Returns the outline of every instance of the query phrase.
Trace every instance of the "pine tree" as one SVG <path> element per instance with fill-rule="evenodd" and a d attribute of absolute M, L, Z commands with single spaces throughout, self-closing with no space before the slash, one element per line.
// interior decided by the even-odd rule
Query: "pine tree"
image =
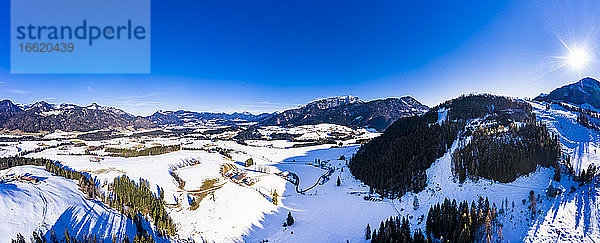
<path fill-rule="evenodd" d="M 291 212 L 288 212 L 288 213 L 286 221 L 287 226 L 290 226 L 294 224 L 294 219 L 291 214 Z"/>
<path fill-rule="evenodd" d="M 16 239 L 14 239 L 13 238 L 12 243 L 24 243 L 26 242 L 23 236 L 23 234 L 22 236 L 19 232 L 16 237 Z"/>
<path fill-rule="evenodd" d="M 492 222 L 492 216 L 490 211 L 488 210 L 486 214 L 485 222 L 484 227 L 485 236 L 486 242 L 490 243 L 493 239 Z"/>
<path fill-rule="evenodd" d="M 254 162 L 252 158 L 250 158 L 245 161 L 245 166 L 248 167 L 255 164 L 254 163 Z"/>
<path fill-rule="evenodd" d="M 554 180 L 558 182 L 562 181 L 561 180 L 561 174 L 560 165 L 556 164 L 558 165 L 555 165 L 555 169 L 553 179 Z"/>
<path fill-rule="evenodd" d="M 531 215 L 531 219 L 534 219 L 536 215 L 536 209 L 537 211 L 536 204 L 536 198 L 535 194 L 533 190 L 530 191 L 529 199 L 530 203 L 529 208 Z"/>
<path fill-rule="evenodd" d="M 45 239 L 41 239 L 43 238 L 35 231 L 33 233 L 33 243 L 44 243 Z"/>
<path fill-rule="evenodd" d="M 341 181 L 339 176 L 338 175 L 337 181 L 337 185 L 338 187 L 341 186 Z"/>
<path fill-rule="evenodd" d="M 377 240 L 377 231 L 378 230 L 374 229 L 371 237 L 371 242 L 377 242 L 378 238 Z"/>
<path fill-rule="evenodd" d="M 424 235 L 421 230 L 422 229 L 417 229 L 419 230 L 415 231 L 413 238 L 414 242 L 418 243 L 422 243 L 426 242 L 425 236 Z"/>
<path fill-rule="evenodd" d="M 368 223 L 365 230 L 365 239 L 367 240 L 371 239 L 371 231 L 370 226 Z"/>
<path fill-rule="evenodd" d="M 71 239 L 68 231 L 66 227 L 65 229 L 65 233 L 64 237 L 65 243 L 71 243 Z"/>
<path fill-rule="evenodd" d="M 402 223 L 400 229 L 400 234 L 401 242 L 412 242 L 412 238 L 409 221 L 408 220 L 407 218 L 403 218 L 402 221 Z"/>
<path fill-rule="evenodd" d="M 415 194 L 413 202 L 413 206 L 414 210 L 417 210 L 419 207 L 419 201 L 417 196 Z"/>
<path fill-rule="evenodd" d="M 272 202 L 274 205 L 278 205 L 278 195 L 276 191 L 277 190 L 274 190 L 272 196 Z"/>

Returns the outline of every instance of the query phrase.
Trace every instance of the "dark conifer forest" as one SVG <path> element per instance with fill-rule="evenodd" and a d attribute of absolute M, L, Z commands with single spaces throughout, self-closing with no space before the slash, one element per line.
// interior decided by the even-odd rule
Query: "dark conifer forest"
<path fill-rule="evenodd" d="M 507 182 L 532 171 L 539 165 L 552 167 L 560 157 L 560 147 L 556 136 L 551 135 L 543 124 L 538 124 L 529 104 L 501 96 L 484 94 L 463 96 L 443 103 L 420 116 L 402 118 L 393 123 L 382 135 L 363 145 L 350 161 L 349 166 L 353 175 L 385 197 L 398 197 L 409 191 L 419 192 L 426 187 L 427 177 L 425 172 L 433 162 L 445 154 L 457 138 L 473 137 L 468 141 L 462 138 L 460 146 L 453 157 L 455 173 L 462 183 L 467 177 L 476 178 L 482 177 Z"/>
<path fill-rule="evenodd" d="M 130 157 L 147 156 L 158 155 L 180 150 L 182 146 L 178 145 L 163 145 L 159 146 L 156 146 L 139 150 L 130 149 L 124 148 L 105 148 L 105 152 L 111 153 L 111 156 L 122 157 Z"/>
<path fill-rule="evenodd" d="M 535 170 L 538 165 L 548 167 L 555 166 L 561 155 L 561 150 L 560 145 L 556 136 L 550 134 L 547 129 L 543 124 L 538 124 L 534 117 L 527 120 L 525 124 L 521 126 L 512 125 L 508 127 L 497 127 L 493 129 L 479 129 L 473 132 L 471 141 L 459 147 L 454 153 L 452 158 L 454 171 L 458 177 L 460 182 L 463 182 L 467 177 L 476 180 L 481 177 L 494 180 L 505 183 L 514 181 L 518 176 L 527 174 Z"/>
<path fill-rule="evenodd" d="M 173 222 L 166 211 L 161 196 L 155 194 L 151 191 L 149 182 L 141 178 L 138 184 L 124 175 L 115 178 L 112 184 L 109 185 L 109 191 L 110 191 L 105 200 L 110 207 L 115 208 L 136 221 L 136 217 L 143 216 L 151 217 L 157 228 L 159 235 L 173 235 L 175 232 L 175 227 Z"/>
<path fill-rule="evenodd" d="M 473 201 L 470 205 L 468 201 L 459 202 L 446 198 L 443 203 L 434 205 L 428 211 L 426 222 L 426 231 L 422 232 L 421 230 L 411 231 L 409 218 L 403 217 L 392 217 L 380 223 L 379 228 L 374 228 L 371 234 L 369 225 L 367 225 L 365 238 L 374 242 L 476 242 L 484 240 L 486 242 L 500 242 L 502 235 L 502 225 L 497 221 L 498 210 L 494 204 L 490 206 L 489 199 L 480 197 L 477 202 Z"/>
<path fill-rule="evenodd" d="M 446 242 L 475 242 L 481 240 L 489 242 L 501 241 L 502 231 L 502 227 L 497 221 L 497 209 L 495 205 L 490 205 L 487 198 L 484 199 L 480 197 L 477 204 L 473 200 L 470 207 L 467 201 L 461 202 L 457 204 L 456 200 L 451 201 L 446 198 L 442 204 L 437 204 L 431 207 L 428 214 L 426 222 L 426 235 L 435 239 L 442 239 Z"/>
<path fill-rule="evenodd" d="M 405 217 L 402 218 L 398 217 L 390 217 L 390 218 L 380 223 L 379 229 L 374 229 L 372 235 L 368 236 L 372 243 L 405 242 L 425 242 L 425 237 L 420 230 L 415 231 L 413 236 L 411 232 L 409 220 Z"/>
<path fill-rule="evenodd" d="M 421 116 L 416 116 L 400 119 L 393 124 L 379 137 L 362 146 L 349 163 L 350 170 L 354 176 L 373 188 L 382 195 L 392 197 L 399 196 L 408 191 L 419 191 L 426 187 L 426 178 L 425 171 L 435 160 L 443 155 L 450 147 L 457 135 L 459 127 L 457 123 L 450 123 L 434 124 L 437 120 L 437 111 L 431 111 Z"/>

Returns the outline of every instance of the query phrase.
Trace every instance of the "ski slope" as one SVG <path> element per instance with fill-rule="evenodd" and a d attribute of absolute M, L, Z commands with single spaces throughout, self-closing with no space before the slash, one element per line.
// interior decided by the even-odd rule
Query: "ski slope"
<path fill-rule="evenodd" d="M 577 114 L 567 110 L 556 104 L 549 105 L 551 109 L 547 110 L 545 108 L 546 103 L 530 102 L 538 119 L 548 127 L 549 131 L 560 136 L 560 140 L 563 152 L 571 156 L 573 168 L 578 172 L 587 168 L 590 164 L 600 162 L 600 133 L 592 129 L 585 128 L 577 123 Z"/>

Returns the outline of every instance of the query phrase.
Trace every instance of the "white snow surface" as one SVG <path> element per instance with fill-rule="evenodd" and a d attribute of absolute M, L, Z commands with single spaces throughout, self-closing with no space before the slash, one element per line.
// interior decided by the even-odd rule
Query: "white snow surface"
<path fill-rule="evenodd" d="M 563 152 L 571 156 L 573 167 L 577 172 L 587 168 L 591 164 L 596 164 L 597 166 L 600 161 L 600 133 L 592 129 L 585 128 L 577 123 L 577 114 L 567 110 L 556 104 L 550 105 L 550 110 L 545 110 L 545 103 L 530 102 L 534 108 L 534 112 L 539 120 L 545 124 L 552 133 L 560 135 L 560 140 Z"/>
<path fill-rule="evenodd" d="M 50 149 L 28 156 L 55 159 L 72 168 L 90 173 L 102 181 L 111 181 L 114 177 L 124 174 L 135 180 L 142 178 L 149 180 L 155 193 L 157 185 L 165 189 L 165 200 L 169 205 L 168 210 L 177 227 L 177 239 L 192 239 L 198 242 L 256 242 L 267 239 L 272 242 L 364 242 L 364 229 L 368 222 L 374 230 L 381 221 L 392 216 L 409 216 L 412 230 L 424 229 L 428 208 L 446 198 L 472 201 L 481 196 L 486 197 L 500 209 L 503 201 L 508 201 L 506 212 L 498 218 L 502 226 L 502 242 L 587 242 L 600 241 L 599 225 L 600 215 L 596 205 L 600 195 L 592 184 L 580 186 L 565 174 L 561 183 L 552 181 L 554 170 L 547 168 L 541 168 L 510 183 L 500 183 L 486 180 L 457 182 L 452 173 L 451 154 L 462 141 L 456 141 L 450 150 L 427 170 L 428 186 L 419 193 L 408 193 L 399 199 L 368 201 L 363 199 L 370 189 L 354 178 L 340 156 L 350 157 L 359 147 L 350 140 L 343 142 L 344 146 L 321 145 L 291 149 L 295 142 L 276 140 L 267 141 L 261 140 L 247 141 L 249 145 L 243 145 L 230 141 L 215 141 L 173 137 L 169 138 L 124 138 L 102 141 L 86 142 L 87 145 L 130 148 L 154 146 L 152 144 L 182 144 L 190 148 L 215 147 L 232 150 L 230 160 L 217 153 L 194 150 L 183 150 L 161 155 L 127 158 L 105 156 L 100 163 L 89 162 L 92 156 L 74 156 L 67 153 L 81 153 L 82 147 L 70 147 L 66 150 Z M 0 197 L 0 215 L 10 219 L 8 208 L 24 205 L 25 209 L 50 212 L 50 220 L 42 220 L 41 213 L 17 212 L 26 215 L 24 221 L 14 217 L 12 223 L 0 223 L 0 239 L 8 239 L 18 232 L 26 233 L 40 229 L 49 229 L 68 208 L 74 205 L 83 209 L 70 211 L 90 224 L 100 218 L 85 214 L 87 204 L 113 218 L 121 217 L 111 214 L 111 210 L 85 199 L 77 189 L 75 182 L 52 176 L 40 168 L 26 166 L 11 169 L 24 170 L 49 178 L 39 185 L 19 184 L 16 191 L 0 191 L 9 197 Z M 564 151 L 572 155 L 575 169 L 582 169 L 597 161 L 598 132 L 582 127 L 576 123 L 576 115 L 556 105 L 545 111 L 545 104 L 531 102 L 538 120 L 546 124 L 551 132 L 558 134 Z M 259 130 L 265 135 L 275 132 L 286 132 L 319 139 L 330 130 L 359 134 L 362 139 L 379 135 L 363 130 L 351 131 L 328 124 L 290 128 L 268 127 Z M 302 194 L 297 193 L 295 186 L 274 173 L 286 171 L 299 175 L 299 189 L 309 188 L 327 171 L 315 165 L 317 158 L 334 170 L 328 181 Z M 231 164 L 258 182 L 251 186 L 238 184 L 220 175 L 219 168 L 225 164 Z M 189 200 L 207 179 L 217 179 L 219 187 L 201 201 L 198 209 L 190 210 Z M 522 203 L 531 190 L 543 197 L 539 206 L 540 212 L 532 221 L 526 205 Z M 169 174 L 169 167 L 190 159 L 201 161 L 197 165 L 179 168 L 175 171 L 186 183 L 182 190 Z M 37 142 L 4 144 L 0 155 L 7 156 L 15 153 L 17 146 L 29 149 L 39 146 Z M 60 202 L 56 208 L 42 205 L 39 191 L 53 196 Z M 562 194 L 555 198 L 545 197 L 545 190 L 550 184 L 562 190 Z M 121 232 L 114 227 L 124 224 L 111 223 L 112 227 L 99 230 L 105 235 Z M 289 211 L 294 216 L 295 224 L 288 227 L 282 226 Z M 273 190 L 280 194 L 278 206 L 271 203 Z M 250 167 L 242 166 L 249 157 L 257 164 Z M 420 207 L 413 209 L 413 198 L 418 197 Z M 63 186 L 67 189 L 54 189 L 45 187 Z M 69 195 L 79 195 L 79 199 L 70 199 Z M 339 176 L 342 186 L 335 185 Z M 441 111 L 442 118 L 446 116 L 446 111 Z M 78 225 L 68 225 L 75 230 Z M 573 185 L 575 192 L 569 192 Z"/>
<path fill-rule="evenodd" d="M 96 201 L 86 199 L 79 189 L 76 181 L 53 175 L 46 171 L 42 167 L 28 166 L 21 166 L 1 171 L 0 175 L 13 174 L 21 175 L 28 173 L 41 179 L 40 184 L 32 184 L 24 182 L 0 183 L 0 217 L 2 221 L 0 228 L 0 239 L 5 242 L 15 238 L 18 232 L 28 239 L 34 231 L 45 233 L 53 230 L 58 238 L 63 237 L 66 227 L 71 236 L 81 237 L 85 235 L 96 235 L 101 238 L 105 238 L 105 242 L 112 242 L 111 235 L 118 235 L 120 240 L 126 233 L 130 238 L 135 236 L 136 228 L 132 220 Z"/>

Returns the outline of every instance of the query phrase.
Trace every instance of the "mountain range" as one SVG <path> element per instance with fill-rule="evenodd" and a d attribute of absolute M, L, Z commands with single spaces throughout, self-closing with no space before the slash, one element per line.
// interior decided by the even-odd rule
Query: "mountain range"
<path fill-rule="evenodd" d="M 329 123 L 354 127 L 370 127 L 382 131 L 398 118 L 423 113 L 429 108 L 411 97 L 392 98 L 369 101 L 362 101 L 358 97 L 348 96 L 341 96 L 317 100 L 297 108 L 284 111 L 280 113 L 266 113 L 255 115 L 248 112 L 236 113 L 223 113 L 195 112 L 182 110 L 174 111 L 164 111 L 160 110 L 149 116 L 135 116 L 117 108 L 101 106 L 95 103 L 87 106 L 81 106 L 70 104 L 55 105 L 42 101 L 27 105 L 18 105 L 9 100 L 0 100 L 0 129 L 6 131 L 37 132 L 52 132 L 56 130 L 69 131 L 88 131 L 104 129 L 145 129 L 162 126 L 190 126 L 206 124 L 212 122 L 229 125 L 241 122 L 253 122 L 263 125 L 297 125 Z"/>
<path fill-rule="evenodd" d="M 24 105 L 14 104 L 11 100 L 0 100 L 0 129 L 6 131 L 37 132 L 51 132 L 56 130 L 69 131 L 88 131 L 104 129 L 126 129 L 131 130 L 152 128 L 162 126 L 193 126 L 214 123 L 225 125 L 247 122 L 251 122 L 261 125 L 273 125 L 290 126 L 329 123 L 353 127 L 359 127 L 372 128 L 378 131 L 383 131 L 399 118 L 421 114 L 429 110 L 429 108 L 410 96 L 364 101 L 357 97 L 347 95 L 316 100 L 299 107 L 275 113 L 252 114 L 248 112 L 234 113 L 224 113 L 196 112 L 183 110 L 171 111 L 164 111 L 160 110 L 149 116 L 135 116 L 117 108 L 101 106 L 95 103 L 87 106 L 80 106 L 72 104 L 64 104 L 56 105 L 41 101 L 32 104 Z M 547 94 L 542 94 L 533 99 L 538 101 L 570 103 L 585 108 L 591 108 L 600 109 L 600 82 L 593 78 L 587 77 L 577 82 L 560 87 Z"/>
<path fill-rule="evenodd" d="M 211 120 L 230 121 L 258 121 L 272 114 L 266 113 L 255 115 L 248 112 L 242 112 L 240 113 L 236 112 L 228 114 L 228 113 L 195 112 L 182 110 L 174 111 L 165 111 L 159 110 L 147 118 L 154 124 L 159 125 L 185 125 L 192 126 L 206 123 Z"/>
<path fill-rule="evenodd" d="M 41 100 L 31 105 L 17 106 L 9 100 L 4 100 L 0 102 L 0 128 L 11 131 L 16 130 L 24 132 L 35 132 L 60 130 L 65 131 L 87 131 L 103 129 L 116 129 L 121 128 L 134 129 L 149 128 L 154 126 L 148 118 L 139 116 L 135 116 L 116 108 L 99 106 L 98 104 L 94 103 L 88 106 L 79 106 L 71 104 L 62 104 L 58 107 Z"/>
<path fill-rule="evenodd" d="M 584 108 L 592 108 L 600 109 L 600 82 L 594 78 L 586 77 L 575 83 L 563 86 L 554 90 L 548 94 L 542 94 L 534 99 L 538 101 L 545 101 L 564 102 L 569 103 L 580 106 Z"/>
<path fill-rule="evenodd" d="M 352 127 L 368 127 L 373 128 L 379 131 L 383 131 L 398 118 L 420 114 L 427 111 L 429 108 L 410 96 L 399 98 L 394 98 L 380 99 L 366 102 L 351 96 L 345 96 L 320 100 L 312 102 L 299 108 L 287 110 L 281 113 L 270 116 L 259 122 L 264 125 L 303 125 L 325 123 L 344 125 Z"/>

